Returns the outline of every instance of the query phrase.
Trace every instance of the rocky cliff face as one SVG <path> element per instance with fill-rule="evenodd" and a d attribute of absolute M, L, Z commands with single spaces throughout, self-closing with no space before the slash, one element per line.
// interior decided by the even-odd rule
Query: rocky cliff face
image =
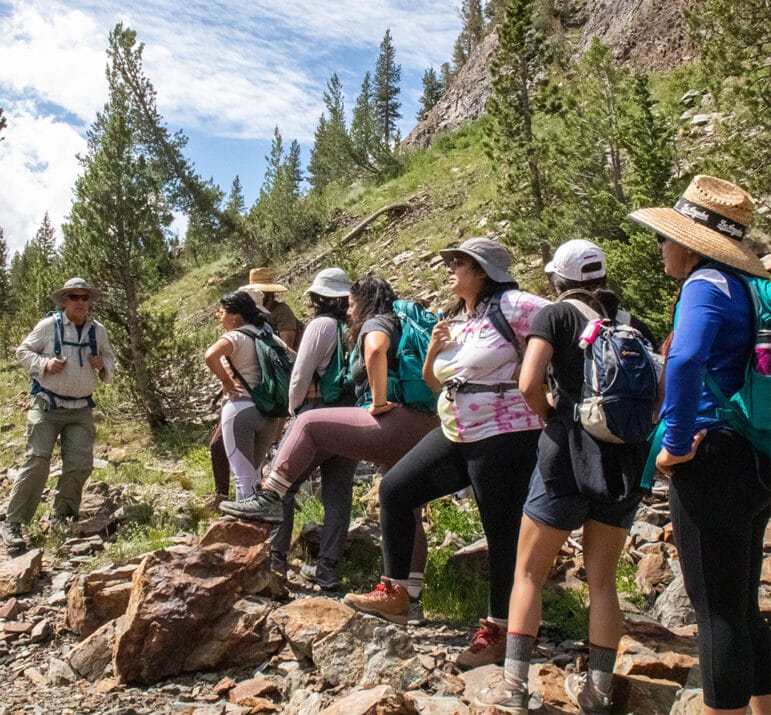
<path fill-rule="evenodd" d="M 621 63 L 640 70 L 664 70 L 691 60 L 696 54 L 696 47 L 689 37 L 683 12 L 694 4 L 696 0 L 586 0 L 576 18 L 579 35 L 575 45 L 575 53 L 581 55 L 596 37 L 611 47 L 614 55 Z M 433 109 L 426 114 L 403 142 L 403 148 L 429 147 L 438 131 L 454 129 L 483 115 L 491 91 L 490 62 L 498 47 L 499 39 L 496 32 L 492 32 L 477 48 L 467 63 L 463 66 L 448 90 Z M 555 23 L 555 31 L 562 32 L 566 29 Z"/>

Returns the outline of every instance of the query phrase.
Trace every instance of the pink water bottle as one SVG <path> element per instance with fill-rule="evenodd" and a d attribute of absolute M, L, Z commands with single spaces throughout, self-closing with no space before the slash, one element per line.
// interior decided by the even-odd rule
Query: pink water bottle
<path fill-rule="evenodd" d="M 767 375 L 771 375 L 771 331 L 767 330 L 760 330 L 758 335 L 754 350 L 755 352 L 755 370 L 758 374 Z"/>
<path fill-rule="evenodd" d="M 594 343 L 599 333 L 603 323 L 603 320 L 598 318 L 594 320 L 589 321 L 582 332 L 579 339 L 579 347 L 584 350 L 590 345 Z"/>

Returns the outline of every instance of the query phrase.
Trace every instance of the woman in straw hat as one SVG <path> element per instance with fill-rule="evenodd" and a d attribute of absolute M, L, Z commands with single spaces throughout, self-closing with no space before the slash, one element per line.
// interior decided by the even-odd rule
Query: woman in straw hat
<path fill-rule="evenodd" d="M 655 462 L 660 472 L 671 479 L 670 506 L 686 589 L 695 609 L 699 630 L 699 648 L 706 713 L 744 713 L 749 702 L 754 715 L 771 715 L 771 632 L 759 612 L 758 594 L 763 554 L 763 540 L 771 508 L 769 461 L 718 416 L 716 399 L 704 379 L 708 373 L 727 396 L 743 385 L 744 371 L 753 347 L 754 306 L 739 273 L 768 278 L 767 270 L 743 240 L 755 207 L 749 194 L 735 184 L 710 176 L 696 176 L 674 208 L 651 208 L 634 211 L 629 217 L 655 232 L 661 247 L 665 273 L 683 282 L 677 300 L 675 326 L 666 359 L 666 394 L 661 412 L 663 440 Z"/>

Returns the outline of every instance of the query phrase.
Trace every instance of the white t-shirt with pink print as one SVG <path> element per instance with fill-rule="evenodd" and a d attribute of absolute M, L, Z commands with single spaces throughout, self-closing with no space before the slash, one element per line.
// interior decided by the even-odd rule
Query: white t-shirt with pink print
<path fill-rule="evenodd" d="M 525 342 L 534 315 L 550 301 L 520 290 L 509 290 L 501 295 L 500 304 L 502 312 L 518 339 L 519 350 L 501 335 L 486 315 L 488 300 L 479 304 L 471 316 L 461 314 L 449 320 L 452 340 L 436 358 L 433 367 L 434 376 L 443 383 L 454 380 L 471 383 L 492 385 L 514 381 L 519 367 L 519 355 L 524 354 Z M 475 442 L 498 434 L 542 428 L 542 420 L 527 406 L 518 388 L 498 394 L 494 392 L 455 392 L 453 400 L 449 399 L 447 390 L 443 390 L 438 401 L 438 411 L 444 435 L 452 442 Z"/>

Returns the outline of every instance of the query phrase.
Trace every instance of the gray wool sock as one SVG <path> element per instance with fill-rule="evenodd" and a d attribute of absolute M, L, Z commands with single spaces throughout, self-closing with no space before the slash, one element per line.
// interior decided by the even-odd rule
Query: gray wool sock
<path fill-rule="evenodd" d="M 535 638 L 531 636 L 517 633 L 507 633 L 506 642 L 506 654 L 504 668 L 507 679 L 517 679 L 523 682 L 527 682 L 530 662 L 532 652 L 535 642 Z"/>
<path fill-rule="evenodd" d="M 615 665 L 617 650 L 609 648 L 597 646 L 590 643 L 589 648 L 589 660 L 588 664 L 589 676 L 597 689 L 604 693 L 610 693 L 612 688 L 613 674 L 613 670 Z"/>

